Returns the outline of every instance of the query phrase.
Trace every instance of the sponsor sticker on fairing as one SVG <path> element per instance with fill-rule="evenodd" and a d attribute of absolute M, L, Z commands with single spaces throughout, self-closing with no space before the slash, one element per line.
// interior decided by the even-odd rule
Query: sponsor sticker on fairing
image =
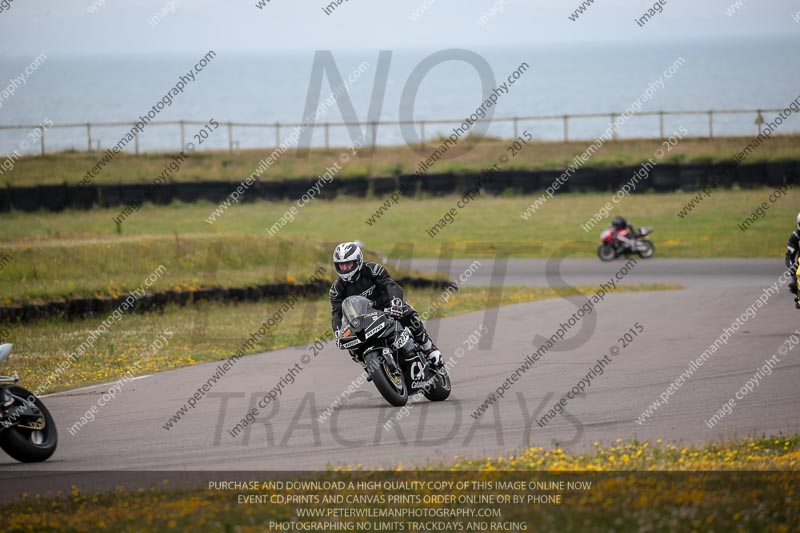
<path fill-rule="evenodd" d="M 371 337 L 386 327 L 386 322 L 384 322 L 369 331 L 365 334 L 365 338 L 367 339 Z"/>
<path fill-rule="evenodd" d="M 343 344 L 342 346 L 346 349 L 356 345 L 359 344 L 360 341 L 357 339 L 355 339 Z"/>
<path fill-rule="evenodd" d="M 392 345 L 395 349 L 399 349 L 403 347 L 407 342 L 410 336 L 410 331 L 407 326 L 396 339 Z"/>

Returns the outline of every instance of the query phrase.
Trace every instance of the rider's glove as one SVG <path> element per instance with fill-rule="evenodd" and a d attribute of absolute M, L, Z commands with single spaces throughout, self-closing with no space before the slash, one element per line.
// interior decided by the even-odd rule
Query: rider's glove
<path fill-rule="evenodd" d="M 339 337 L 337 337 L 336 342 L 337 347 L 340 349 L 344 349 L 344 345 L 343 347 L 344 342 L 345 342 L 343 338 Z"/>
<path fill-rule="evenodd" d="M 385 314 L 397 318 L 402 317 L 404 311 L 402 299 L 398 298 L 393 298 L 391 301 L 391 307 L 384 309 Z"/>

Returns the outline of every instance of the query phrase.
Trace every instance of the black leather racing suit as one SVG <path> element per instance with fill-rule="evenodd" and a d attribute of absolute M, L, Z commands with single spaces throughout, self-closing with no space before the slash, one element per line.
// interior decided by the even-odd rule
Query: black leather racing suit
<path fill-rule="evenodd" d="M 633 238 L 635 234 L 635 230 L 633 226 L 626 220 L 623 217 L 620 222 L 621 223 L 615 224 L 612 221 L 612 226 L 618 231 L 622 231 L 628 229 L 630 233 L 631 238 Z"/>
<path fill-rule="evenodd" d="M 785 264 L 787 268 L 792 270 L 792 278 L 789 284 L 789 288 L 792 293 L 797 296 L 798 294 L 797 282 L 795 268 L 798 257 L 800 254 L 800 230 L 794 230 L 790 236 L 787 243 L 787 249 L 785 259 Z"/>
<path fill-rule="evenodd" d="M 404 327 L 408 327 L 417 343 L 422 346 L 428 339 L 427 333 L 418 314 L 403 298 L 403 290 L 391 277 L 384 267 L 376 263 L 365 262 L 354 280 L 347 282 L 339 278 L 332 284 L 329 293 L 332 310 L 332 327 L 335 332 L 342 327 L 342 303 L 348 296 L 361 295 L 373 301 L 375 310 L 383 310 L 391 305 L 391 299 L 400 298 L 403 302 L 404 314 L 398 319 Z"/>

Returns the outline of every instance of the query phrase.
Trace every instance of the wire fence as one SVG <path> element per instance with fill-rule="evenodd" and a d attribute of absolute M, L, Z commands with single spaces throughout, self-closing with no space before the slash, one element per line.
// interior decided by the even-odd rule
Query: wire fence
<path fill-rule="evenodd" d="M 639 112 L 628 121 L 638 121 L 632 128 L 627 122 L 615 133 L 614 138 L 642 138 L 663 139 L 670 136 L 678 122 L 689 122 L 691 136 L 713 138 L 717 136 L 756 136 L 773 113 L 779 113 L 782 109 L 742 109 L 738 110 L 694 110 Z M 57 123 L 46 128 L 41 125 L 0 125 L 0 152 L 7 154 L 17 151 L 43 154 L 61 151 L 102 151 L 115 145 L 135 124 L 130 122 Z M 367 128 L 373 149 L 376 145 L 424 144 L 449 135 L 448 126 L 456 127 L 464 123 L 462 118 L 408 121 L 396 120 L 364 123 L 326 122 L 314 125 L 314 147 L 329 148 L 350 145 L 346 128 Z M 517 138 L 524 129 L 531 128 L 534 139 L 546 141 L 572 141 L 594 139 L 622 114 L 613 112 L 574 114 L 504 117 L 475 122 L 473 128 L 482 123 L 491 122 L 486 135 L 499 138 Z M 201 148 L 234 151 L 246 148 L 274 148 L 281 144 L 283 137 L 303 125 L 299 123 L 219 121 L 225 139 L 218 137 Z M 127 150 L 135 153 L 180 150 L 193 138 L 195 128 L 202 128 L 208 121 L 179 120 L 150 122 L 143 133 L 135 135 Z M 7 134 L 14 130 L 26 131 L 34 141 L 22 143 L 24 150 L 19 150 L 20 143 L 17 136 Z M 800 125 L 794 121 L 784 125 L 779 133 L 792 133 L 800 131 Z M 152 128 L 174 128 L 173 135 L 159 132 L 150 140 L 146 140 Z M 412 127 L 416 133 L 416 139 L 409 139 L 400 129 Z M 67 136 L 57 130 L 72 130 Z M 386 128 L 395 127 L 395 132 Z"/>

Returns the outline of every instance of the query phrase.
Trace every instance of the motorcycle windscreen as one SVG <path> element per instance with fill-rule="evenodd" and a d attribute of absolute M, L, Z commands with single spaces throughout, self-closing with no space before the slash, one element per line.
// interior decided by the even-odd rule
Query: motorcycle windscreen
<path fill-rule="evenodd" d="M 372 311 L 372 302 L 368 299 L 362 296 L 352 296 L 345 299 L 342 305 L 342 309 L 345 319 L 355 332 L 358 332 L 362 330 L 365 324 L 361 318 Z"/>

